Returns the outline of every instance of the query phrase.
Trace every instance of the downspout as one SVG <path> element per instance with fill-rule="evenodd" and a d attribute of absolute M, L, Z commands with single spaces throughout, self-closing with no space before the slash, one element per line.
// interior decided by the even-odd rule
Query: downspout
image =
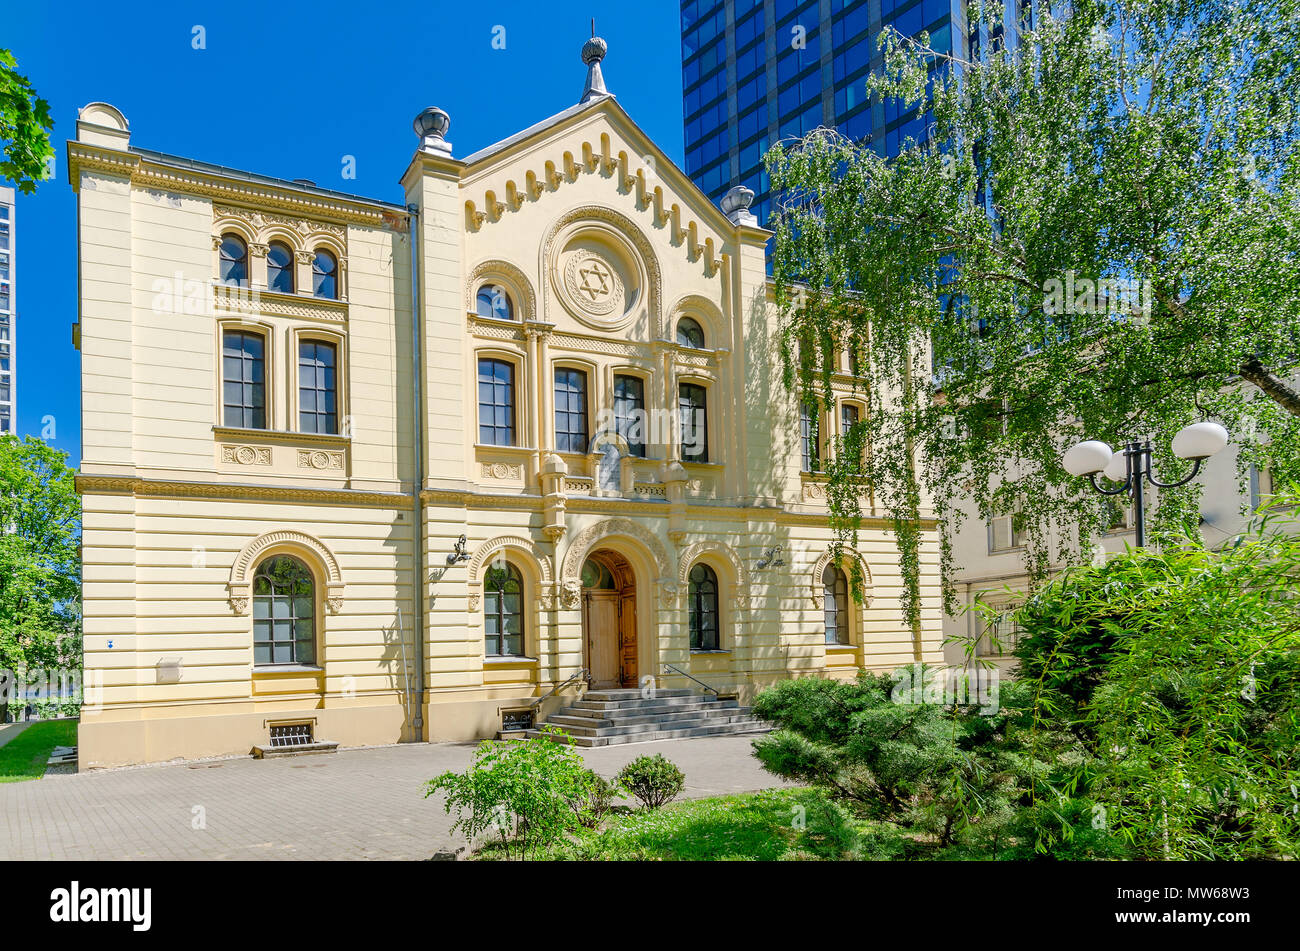
<path fill-rule="evenodd" d="M 416 701 L 411 722 L 416 743 L 424 740 L 423 711 L 425 688 L 424 653 L 425 624 L 423 591 L 424 581 L 423 551 L 424 545 L 421 494 L 424 479 L 422 437 L 423 409 L 421 372 L 423 341 L 422 329 L 418 237 L 419 207 L 413 203 L 407 205 L 411 255 L 410 281 L 412 316 L 412 339 L 411 360 L 413 408 L 413 452 L 414 468 L 412 484 L 414 581 L 413 588 L 414 622 L 414 656 L 416 668 Z"/>

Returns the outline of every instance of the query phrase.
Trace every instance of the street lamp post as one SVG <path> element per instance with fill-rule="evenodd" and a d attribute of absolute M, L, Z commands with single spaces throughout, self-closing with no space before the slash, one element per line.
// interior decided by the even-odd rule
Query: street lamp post
<path fill-rule="evenodd" d="M 1224 448 L 1228 441 L 1228 433 L 1220 424 L 1200 421 L 1185 427 L 1175 435 L 1171 446 L 1176 457 L 1194 460 L 1193 470 L 1186 477 L 1175 482 L 1162 482 L 1155 477 L 1151 462 L 1152 451 L 1150 440 L 1129 442 L 1118 454 L 1104 442 L 1088 440 L 1079 443 L 1063 454 L 1063 466 L 1072 476 L 1087 476 L 1096 491 L 1109 497 L 1130 493 L 1133 506 L 1137 548 L 1145 547 L 1145 533 L 1143 480 L 1158 488 L 1173 488 L 1187 483 L 1198 474 L 1204 461 Z M 1122 485 L 1115 489 L 1104 489 L 1096 480 L 1099 473 Z"/>

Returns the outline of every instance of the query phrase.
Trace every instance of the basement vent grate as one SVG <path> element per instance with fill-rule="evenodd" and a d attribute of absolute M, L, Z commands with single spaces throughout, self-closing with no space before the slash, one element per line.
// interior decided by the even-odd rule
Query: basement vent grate
<path fill-rule="evenodd" d="M 311 723 L 294 724 L 270 725 L 270 747 L 275 748 L 280 748 L 304 745 L 310 745 L 313 741 Z"/>
<path fill-rule="evenodd" d="M 531 729 L 534 725 L 534 718 L 532 710 L 519 710 L 517 711 L 504 711 L 502 717 L 502 731 L 511 731 Z"/>

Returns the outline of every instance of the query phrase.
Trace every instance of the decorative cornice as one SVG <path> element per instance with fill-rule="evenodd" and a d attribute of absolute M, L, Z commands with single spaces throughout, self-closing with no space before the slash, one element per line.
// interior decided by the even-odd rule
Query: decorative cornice
<path fill-rule="evenodd" d="M 220 439 L 266 441 L 274 444 L 287 443 L 300 443 L 314 446 L 332 448 L 345 448 L 351 445 L 351 437 L 338 434 L 322 434 L 269 430 L 260 430 L 221 426 L 213 426 L 213 434 Z"/>
<path fill-rule="evenodd" d="M 291 295 L 257 289 L 240 289 L 235 293 L 219 283 L 213 283 L 213 307 L 215 312 L 243 315 L 248 314 L 262 314 L 302 319 L 312 319 L 336 324 L 348 320 L 348 302 L 303 295 Z M 311 252 L 301 252 L 310 256 Z"/>
<path fill-rule="evenodd" d="M 690 501 L 687 512 L 693 517 L 735 521 L 773 522 L 778 524 L 829 526 L 829 517 L 825 514 L 801 512 L 768 506 L 712 505 Z M 463 490 L 425 489 L 420 494 L 422 502 L 435 505 L 461 506 L 470 509 L 502 509 L 542 512 L 545 502 L 541 495 L 497 492 L 478 492 Z M 571 514 L 611 514 L 667 518 L 670 512 L 667 502 L 579 496 L 567 496 L 566 511 Z M 880 517 L 862 517 L 857 525 L 860 529 L 893 532 L 894 520 Z M 937 519 L 926 517 L 917 520 L 921 531 L 937 531 Z M 566 482 L 575 478 L 566 476 Z"/>
<path fill-rule="evenodd" d="M 75 478 L 75 487 L 80 494 L 113 494 L 163 498 L 186 498 L 220 500 L 261 500 L 333 505 L 368 506 L 393 509 L 412 509 L 411 495 L 400 493 L 369 492 L 360 490 L 240 484 L 227 484 L 155 480 L 129 477 L 78 474 Z"/>
<path fill-rule="evenodd" d="M 69 176 L 74 190 L 80 188 L 80 171 L 97 171 L 129 178 L 132 186 L 143 188 L 160 188 L 216 201 L 233 202 L 307 217 L 393 230 L 402 218 L 400 212 L 364 202 L 312 193 L 283 190 L 271 184 L 239 180 L 200 169 L 183 169 L 152 160 L 139 154 L 71 141 L 68 145 Z"/>

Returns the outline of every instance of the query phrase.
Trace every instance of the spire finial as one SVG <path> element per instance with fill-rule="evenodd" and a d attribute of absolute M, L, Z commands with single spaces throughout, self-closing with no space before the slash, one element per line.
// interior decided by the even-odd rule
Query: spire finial
<path fill-rule="evenodd" d="M 607 43 L 602 39 L 594 34 L 594 17 L 592 23 L 593 36 L 582 46 L 581 57 L 583 62 L 588 65 L 588 73 L 580 103 L 584 103 L 594 98 L 608 95 L 604 82 L 600 64 L 607 51 Z"/>

